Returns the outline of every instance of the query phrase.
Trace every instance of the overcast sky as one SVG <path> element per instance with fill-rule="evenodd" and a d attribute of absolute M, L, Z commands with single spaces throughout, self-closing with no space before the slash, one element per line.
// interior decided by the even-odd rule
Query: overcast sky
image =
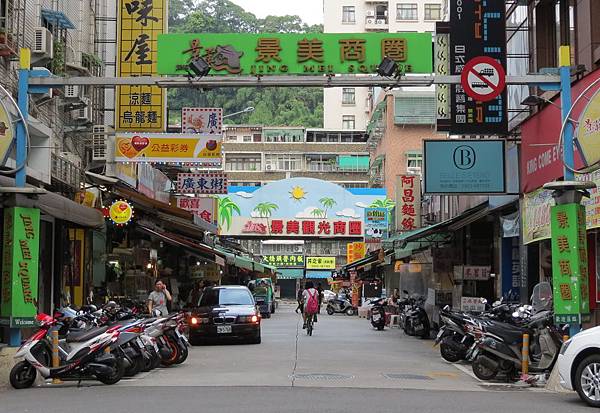
<path fill-rule="evenodd" d="M 263 18 L 268 15 L 299 15 L 303 21 L 309 24 L 319 24 L 323 23 L 323 0 L 230 0 L 250 12 L 260 18 Z"/>

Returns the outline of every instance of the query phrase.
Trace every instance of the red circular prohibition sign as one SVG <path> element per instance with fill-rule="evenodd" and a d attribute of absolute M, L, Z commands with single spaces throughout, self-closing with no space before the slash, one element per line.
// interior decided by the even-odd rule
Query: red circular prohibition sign
<path fill-rule="evenodd" d="M 461 84 L 467 95 L 477 101 L 486 102 L 494 99 L 502 93 L 506 85 L 506 76 L 505 71 L 501 64 L 495 59 L 487 56 L 480 56 L 467 61 L 461 74 Z"/>

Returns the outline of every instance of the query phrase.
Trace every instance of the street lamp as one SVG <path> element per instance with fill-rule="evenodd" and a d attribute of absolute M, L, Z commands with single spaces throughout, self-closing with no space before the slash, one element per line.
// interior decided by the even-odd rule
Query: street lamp
<path fill-rule="evenodd" d="M 189 67 L 190 70 L 199 78 L 201 78 L 205 76 L 209 73 L 211 69 L 210 65 L 206 62 L 206 60 L 201 57 L 198 57 L 190 62 Z"/>
<path fill-rule="evenodd" d="M 241 111 L 236 112 L 229 114 L 223 116 L 223 119 L 235 116 L 240 114 L 252 112 L 256 109 L 255 108 L 250 106 L 251 107 L 247 107 Z"/>
<path fill-rule="evenodd" d="M 534 95 L 528 95 L 521 103 L 521 105 L 525 106 L 534 107 L 538 106 L 544 103 L 547 103 L 559 109 L 561 109 L 562 108 L 550 100 L 540 96 Z"/>
<path fill-rule="evenodd" d="M 389 77 L 398 75 L 398 66 L 396 62 L 392 59 L 386 56 L 377 67 L 377 74 L 383 77 Z"/>

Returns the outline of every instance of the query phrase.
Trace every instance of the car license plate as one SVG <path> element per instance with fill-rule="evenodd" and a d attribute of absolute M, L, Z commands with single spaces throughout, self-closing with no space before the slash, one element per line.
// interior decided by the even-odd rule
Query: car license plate
<path fill-rule="evenodd" d="M 373 314 L 372 318 L 374 322 L 375 321 L 378 321 L 380 318 L 381 317 L 380 314 Z"/>
<path fill-rule="evenodd" d="M 217 332 L 218 334 L 222 334 L 231 333 L 232 331 L 232 327 L 229 325 L 225 325 L 223 326 L 217 326 Z"/>

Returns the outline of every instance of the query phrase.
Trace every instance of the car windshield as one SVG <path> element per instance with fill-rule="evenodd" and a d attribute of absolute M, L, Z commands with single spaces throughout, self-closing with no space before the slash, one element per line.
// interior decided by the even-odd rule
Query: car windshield
<path fill-rule="evenodd" d="M 210 289 L 203 294 L 198 305 L 201 306 L 230 305 L 255 305 L 251 294 L 246 289 Z"/>

